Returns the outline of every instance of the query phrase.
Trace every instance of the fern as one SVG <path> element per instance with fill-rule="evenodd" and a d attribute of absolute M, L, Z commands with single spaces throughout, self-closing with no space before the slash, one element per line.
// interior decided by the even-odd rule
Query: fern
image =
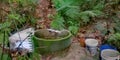
<path fill-rule="evenodd" d="M 92 20 L 89 18 L 92 18 L 103 15 L 102 10 L 104 7 L 104 2 L 106 1 L 102 0 L 52 0 L 53 3 L 58 13 L 58 15 L 59 13 L 65 22 L 62 24 L 66 26 L 66 27 L 70 27 L 71 29 L 71 26 L 78 27 L 82 26 L 86 24 Z"/>
<path fill-rule="evenodd" d="M 73 6 L 74 2 L 73 0 L 53 0 L 53 4 L 54 3 L 56 8 L 58 12 L 62 14 L 62 12 L 64 16 L 64 14 L 68 16 L 70 15 L 68 14 L 70 14 L 74 15 L 75 14 L 78 14 L 79 10 L 79 6 L 74 5 Z M 75 13 L 73 14 L 72 13 Z"/>
<path fill-rule="evenodd" d="M 89 22 L 90 21 L 90 17 L 95 17 L 99 16 L 103 14 L 101 11 L 97 10 L 92 10 L 90 11 L 84 11 L 80 13 L 80 16 L 82 17 L 80 17 L 85 24 Z"/>
<path fill-rule="evenodd" d="M 103 0 L 101 1 L 96 5 L 92 8 L 95 10 L 103 10 L 103 9 L 105 5 L 105 1 Z"/>
<path fill-rule="evenodd" d="M 87 22 L 91 21 L 90 20 L 88 14 L 87 14 L 84 12 L 83 12 L 80 14 L 81 18 L 81 23 L 82 25 L 87 24 Z"/>
<path fill-rule="evenodd" d="M 80 16 L 79 11 L 80 13 L 79 9 L 73 8 L 69 8 L 66 12 L 65 10 L 65 14 L 66 16 L 71 18 L 72 19 L 76 19 L 77 20 Z"/>
<path fill-rule="evenodd" d="M 73 26 L 69 26 L 68 28 L 69 32 L 70 30 L 73 35 L 77 34 L 79 27 Z"/>
<path fill-rule="evenodd" d="M 35 25 L 36 20 L 33 15 L 34 9 L 37 2 L 37 0 L 24 0 L 26 1 L 22 0 L 7 0 L 9 1 L 4 0 L 3 2 L 3 0 L 1 1 L 5 4 L 7 4 L 11 7 L 7 7 L 10 8 L 10 12 L 4 17 L 3 16 L 4 20 L 3 18 L 4 22 L 3 20 L 1 24 L 0 22 L 0 29 L 1 31 L 8 30 L 9 30 L 10 33 L 10 30 L 15 30 L 17 25 L 17 28 L 21 28 L 22 27 L 26 24 L 31 23 L 29 24 Z M 16 3 L 16 8 L 15 6 L 14 8 L 15 5 L 12 3 Z M 2 17 L 1 15 L 0 17 Z"/>
<path fill-rule="evenodd" d="M 116 16 L 113 16 L 112 18 L 115 24 L 114 28 L 116 33 L 120 33 L 120 18 Z"/>
<path fill-rule="evenodd" d="M 107 42 L 112 45 L 114 46 L 120 50 L 120 33 L 116 33 L 112 35 L 108 38 Z"/>
<path fill-rule="evenodd" d="M 11 26 L 12 22 L 3 22 L 5 23 L 0 23 L 0 32 L 7 31 L 9 31 L 10 33 L 10 28 L 9 27 Z"/>
<path fill-rule="evenodd" d="M 51 22 L 51 27 L 54 29 L 59 29 L 60 30 L 64 28 L 64 21 L 63 17 L 59 16 L 61 15 L 57 15 L 53 18 L 55 19 Z"/>
<path fill-rule="evenodd" d="M 7 28 L 5 27 L 10 27 L 11 23 L 12 22 L 5 22 L 0 24 L 0 29 Z"/>

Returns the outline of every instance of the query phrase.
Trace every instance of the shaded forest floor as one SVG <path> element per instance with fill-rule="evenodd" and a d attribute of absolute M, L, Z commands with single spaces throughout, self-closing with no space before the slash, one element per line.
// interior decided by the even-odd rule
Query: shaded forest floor
<path fill-rule="evenodd" d="M 104 35 L 104 32 L 101 31 L 104 31 L 104 27 L 106 29 L 113 29 L 114 23 L 112 23 L 112 21 L 108 19 L 101 19 L 103 18 L 99 19 L 100 18 L 96 19 L 93 21 L 89 23 L 87 23 L 89 24 L 83 27 L 80 27 L 79 31 L 76 36 L 74 36 L 72 40 L 72 44 L 70 45 L 71 46 L 62 51 L 51 53 L 53 54 L 43 55 L 42 56 L 41 60 L 99 60 L 99 50 L 98 53 L 97 52 L 96 56 L 91 56 L 89 51 L 84 47 L 81 47 L 80 41 L 82 37 L 86 38 L 87 37 L 94 38 L 98 40 L 99 41 L 99 45 L 101 45 L 103 40 L 108 37 L 106 36 L 108 35 Z M 56 12 L 54 8 L 54 7 L 50 1 L 52 0 L 38 0 L 40 1 L 37 7 L 36 8 L 35 17 L 38 19 L 37 24 L 35 27 L 38 29 L 41 29 L 50 28 L 50 24 L 52 20 L 52 18 L 50 18 L 50 16 L 55 14 Z M 99 30 L 99 28 L 103 28 L 103 30 Z"/>

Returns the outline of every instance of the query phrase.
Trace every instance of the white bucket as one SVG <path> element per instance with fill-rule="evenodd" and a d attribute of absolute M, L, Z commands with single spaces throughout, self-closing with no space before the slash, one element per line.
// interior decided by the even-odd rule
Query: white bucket
<path fill-rule="evenodd" d="M 119 54 L 120 54 L 118 51 L 111 49 L 106 49 L 102 51 L 101 54 L 102 60 L 120 60 Z"/>
<path fill-rule="evenodd" d="M 88 50 L 89 50 L 92 56 L 96 55 L 97 51 L 97 49 L 98 41 L 95 39 L 86 39 L 85 42 L 86 45 Z"/>

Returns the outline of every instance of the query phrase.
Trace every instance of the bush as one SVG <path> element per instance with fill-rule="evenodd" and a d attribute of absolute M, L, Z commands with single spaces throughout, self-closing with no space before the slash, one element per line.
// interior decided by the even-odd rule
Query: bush
<path fill-rule="evenodd" d="M 108 38 L 107 43 L 114 46 L 120 51 L 120 33 L 116 33 L 112 35 Z"/>
<path fill-rule="evenodd" d="M 62 21 L 61 19 L 60 21 L 61 18 L 59 18 L 55 19 L 55 21 L 59 21 L 60 22 L 61 21 L 62 22 L 62 26 L 60 23 L 58 23 L 58 26 L 61 26 L 61 27 L 70 29 L 71 31 L 77 33 L 75 32 L 79 30 L 76 29 L 80 29 L 78 28 L 87 24 L 91 21 L 91 18 L 98 17 L 103 14 L 102 11 L 102 10 L 104 7 L 104 0 L 93 0 L 95 1 L 91 0 L 52 0 L 53 3 L 57 11 L 57 14 L 55 15 L 60 15 L 58 16 L 62 17 Z M 74 28 L 77 30 L 72 29 L 70 28 Z M 51 24 L 52 26 L 53 28 L 53 23 Z M 53 19 L 54 24 L 55 22 L 54 21 Z"/>

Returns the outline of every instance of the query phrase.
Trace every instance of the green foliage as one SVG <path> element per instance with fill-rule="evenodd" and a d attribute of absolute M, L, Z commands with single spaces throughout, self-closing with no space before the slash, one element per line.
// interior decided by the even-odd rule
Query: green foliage
<path fill-rule="evenodd" d="M 32 53 L 30 57 L 26 56 L 27 55 L 23 56 L 18 56 L 18 58 L 16 59 L 23 60 L 40 60 L 41 56 L 40 54 L 33 52 L 35 53 Z"/>
<path fill-rule="evenodd" d="M 23 6 L 24 6 L 32 4 L 36 4 L 37 2 L 37 0 L 16 0 L 16 2 Z M 13 1 L 15 0 L 10 0 Z"/>
<path fill-rule="evenodd" d="M 28 24 L 33 25 L 35 25 L 36 20 L 33 15 L 35 10 L 35 7 L 37 3 L 37 0 L 0 0 L 0 4 L 1 2 L 5 5 L 7 5 L 5 7 L 11 10 L 8 10 L 10 11 L 6 13 L 8 13 L 4 18 L 2 22 L 0 22 L 0 43 L 2 43 L 3 39 L 3 33 L 5 30 L 6 34 L 5 38 L 8 39 L 10 34 L 10 33 L 12 30 L 16 30 L 22 27 L 27 24 L 28 26 Z M 18 57 L 21 59 L 19 60 L 24 60 L 26 57 L 27 56 L 23 57 L 24 58 Z M 4 43 L 7 45 L 9 41 L 10 40 L 8 40 Z M 34 54 L 32 55 L 37 57 L 37 59 L 36 60 L 38 59 L 41 60 L 36 56 L 38 55 L 34 55 Z M 36 59 L 30 58 L 32 59 L 28 59 L 30 60 L 34 60 Z M 5 56 L 3 57 L 7 58 L 7 56 Z M 9 60 L 7 59 L 2 59 L 5 60 Z M 2 16 L 0 15 L 0 17 L 4 17 Z"/>
<path fill-rule="evenodd" d="M 110 5 L 119 4 L 120 0 L 108 0 L 106 4 L 106 5 Z"/>
<path fill-rule="evenodd" d="M 105 5 L 105 1 L 103 0 L 98 3 L 97 1 L 97 4 L 92 8 L 95 10 L 103 10 L 103 9 Z"/>
<path fill-rule="evenodd" d="M 115 24 L 115 28 L 114 26 L 115 32 L 116 32 L 120 33 L 120 18 L 116 17 L 118 16 L 114 16 L 112 17 Z"/>
<path fill-rule="evenodd" d="M 15 57 L 16 59 L 21 60 L 41 60 L 41 55 L 37 53 L 35 53 L 35 52 L 31 54 L 29 58 L 27 55 Z M 11 60 L 11 58 L 8 54 L 4 54 L 3 57 L 3 59 L 1 60 Z M 0 51 L 0 59 L 1 57 L 1 49 Z"/>
<path fill-rule="evenodd" d="M 112 35 L 108 38 L 107 42 L 112 45 L 118 48 L 119 50 L 120 48 L 120 33 L 116 33 Z"/>
<path fill-rule="evenodd" d="M 104 2 L 106 1 L 102 0 L 52 0 L 53 3 L 58 13 L 63 19 L 65 22 L 64 23 L 65 27 L 66 27 L 70 28 L 70 30 L 74 30 L 75 29 L 71 29 L 71 26 L 73 27 L 73 26 L 78 29 L 77 27 L 81 27 L 81 26 L 85 25 L 91 21 L 90 17 L 91 18 L 98 17 L 103 14 L 102 11 L 102 10 L 104 7 Z"/>
<path fill-rule="evenodd" d="M 59 30 L 63 29 L 64 25 L 64 23 L 63 25 L 64 21 L 63 17 L 59 16 L 61 15 L 57 15 L 53 18 L 55 19 L 51 22 L 51 27 L 54 29 L 59 29 Z"/>
<path fill-rule="evenodd" d="M 114 15 L 119 11 L 120 11 L 119 5 L 120 1 L 120 0 L 107 0 L 105 4 L 105 12 L 104 12 L 107 18 L 113 17 L 113 15 Z"/>
<path fill-rule="evenodd" d="M 22 27 L 26 24 L 30 24 L 34 26 L 36 21 L 35 16 L 34 18 L 33 14 L 35 10 L 35 8 L 37 1 L 38 0 L 8 0 L 6 4 L 5 2 L 6 5 L 8 2 L 10 7 L 6 7 L 11 9 L 10 10 L 10 11 L 8 15 L 6 16 L 5 17 L 4 22 L 0 23 L 0 30 L 2 30 L 4 28 L 16 29 L 17 27 L 21 28 Z"/>
<path fill-rule="evenodd" d="M 99 16 L 103 14 L 101 11 L 97 10 L 93 10 L 91 11 L 84 11 L 80 13 L 81 22 L 82 26 L 84 24 L 88 24 L 86 23 L 90 22 L 90 17 L 95 17 Z M 82 23 L 83 23 L 83 24 L 82 25 Z"/>
<path fill-rule="evenodd" d="M 6 54 L 3 55 L 3 59 L 2 60 L 11 60 L 9 56 Z M 2 55 L 0 54 L 0 56 Z M 1 53 L 1 52 L 0 52 Z"/>
<path fill-rule="evenodd" d="M 30 58 L 30 60 L 41 60 L 41 55 L 35 52 L 34 52 Z"/>
<path fill-rule="evenodd" d="M 8 16 L 8 20 L 9 19 L 19 20 L 20 16 L 19 14 L 9 14 Z"/>
<path fill-rule="evenodd" d="M 11 22 L 3 22 L 5 23 L 1 23 L 0 26 L 0 31 L 2 29 L 9 28 L 11 24 Z"/>
<path fill-rule="evenodd" d="M 0 2 L 4 2 L 5 3 L 9 1 L 7 0 L 0 0 Z"/>
<path fill-rule="evenodd" d="M 79 27 L 73 26 L 69 26 L 68 30 L 72 32 L 71 33 L 74 35 L 77 34 Z"/>

